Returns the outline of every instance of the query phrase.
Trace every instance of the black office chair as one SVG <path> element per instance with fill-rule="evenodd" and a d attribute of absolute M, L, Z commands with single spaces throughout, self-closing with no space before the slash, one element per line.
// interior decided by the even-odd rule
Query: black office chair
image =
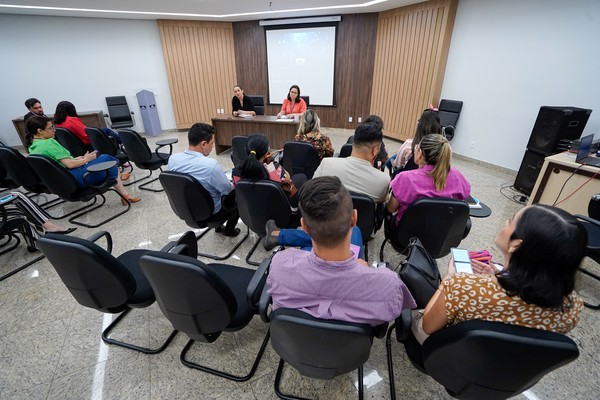
<path fill-rule="evenodd" d="M 106 97 L 106 102 L 108 109 L 109 114 L 104 116 L 110 118 L 110 125 L 112 129 L 130 128 L 134 126 L 135 122 L 133 118 L 134 114 L 129 108 L 125 96 L 114 96 L 110 97 Z"/>
<path fill-rule="evenodd" d="M 313 145 L 306 142 L 291 141 L 284 144 L 282 164 L 284 169 L 289 172 L 292 176 L 296 174 L 302 174 L 306 175 L 307 179 L 312 179 L 315 171 L 320 164 L 320 160 L 316 151 Z"/>
<path fill-rule="evenodd" d="M 347 143 L 343 144 L 340 150 L 339 157 L 341 158 L 345 158 L 350 156 L 352 152 L 352 144 L 350 143 Z"/>
<path fill-rule="evenodd" d="M 354 209 L 356 209 L 358 215 L 357 226 L 360 228 L 363 241 L 365 260 L 368 260 L 368 245 L 376 231 L 380 228 L 383 221 L 383 204 L 377 205 L 370 196 L 360 193 L 350 192 Z"/>
<path fill-rule="evenodd" d="M 251 261 L 251 257 L 262 238 L 266 235 L 265 226 L 266 222 L 271 219 L 275 221 L 277 227 L 282 228 L 296 228 L 299 224 L 299 215 L 292 212 L 288 198 L 280 184 L 269 180 L 263 180 L 255 182 L 243 179 L 236 183 L 236 199 L 239 214 L 242 220 L 247 227 L 258 235 L 259 237 L 249 252 L 246 258 L 246 262 L 251 265 L 259 266 L 260 262 Z"/>
<path fill-rule="evenodd" d="M 121 313 L 102 333 L 102 339 L 105 343 L 119 346 L 149 354 L 155 354 L 164 350 L 178 332 L 174 330 L 164 343 L 156 349 L 150 349 L 110 338 L 109 334 L 126 315 L 134 308 L 146 308 L 155 302 L 155 296 L 149 283 L 140 269 L 139 260 L 149 250 L 141 249 L 129 250 L 117 257 L 112 256 L 112 238 L 108 232 L 101 231 L 86 239 L 67 235 L 47 234 L 38 239 L 38 246 L 53 266 L 65 285 L 79 304 L 106 313 Z M 94 243 L 102 237 L 106 237 L 107 245 L 106 250 Z M 162 250 L 166 251 L 179 243 L 172 243 Z"/>
<path fill-rule="evenodd" d="M 94 127 L 86 127 L 85 130 L 94 149 L 100 154 L 107 154 L 116 158 L 119 160 L 119 166 L 121 171 L 125 171 L 123 165 L 129 162 L 129 159 L 127 155 L 123 150 L 123 149 L 116 140 L 108 136 L 98 128 Z M 133 165 L 129 163 L 130 169 L 129 173 L 133 173 Z M 132 183 L 123 184 L 127 186 L 131 185 Z"/>
<path fill-rule="evenodd" d="M 307 108 L 310 107 L 310 96 L 299 96 L 305 101 Z"/>
<path fill-rule="evenodd" d="M 123 143 L 124 150 L 130 161 L 134 163 L 140 169 L 148 170 L 149 174 L 130 183 L 133 184 L 147 179 L 151 177 L 154 170 L 158 170 L 162 171 L 162 167 L 168 164 L 168 160 L 172 152 L 172 145 L 177 142 L 177 139 L 166 139 L 156 142 L 156 147 L 154 152 L 151 151 L 147 143 L 146 139 L 141 137 L 136 131 L 129 129 L 121 129 L 118 133 Z M 155 189 L 145 187 L 158 180 L 158 177 L 139 186 L 140 189 L 155 192 L 162 192 L 164 189 Z M 169 153 L 158 152 L 164 146 L 169 146 Z"/>
<path fill-rule="evenodd" d="M 354 370 L 358 369 L 358 393 L 359 399 L 363 399 L 363 365 L 368 360 L 374 336 L 384 337 L 387 324 L 376 327 L 372 327 L 367 324 L 352 323 L 334 320 L 319 319 L 299 310 L 280 308 L 268 314 L 271 298 L 265 289 L 262 294 L 259 304 L 259 312 L 263 321 L 270 323 L 271 343 L 273 348 L 280 358 L 274 385 L 277 396 L 283 399 L 301 399 L 301 398 L 282 393 L 280 387 L 284 366 L 286 362 L 303 375 L 319 379 L 331 379 Z"/>
<path fill-rule="evenodd" d="M 108 222 L 129 211 L 131 206 L 128 201 L 125 209 L 95 224 L 86 224 L 76 219 L 88 213 L 101 207 L 106 201 L 104 193 L 110 190 L 116 193 L 121 199 L 126 200 L 122 195 L 112 188 L 118 181 L 109 178 L 107 173 L 106 179 L 100 185 L 79 188 L 76 180 L 72 174 L 65 168 L 48 156 L 40 155 L 29 155 L 26 159 L 29 164 L 36 172 L 45 186 L 54 194 L 66 201 L 73 202 L 92 202 L 66 214 L 62 217 L 71 217 L 68 221 L 74 224 L 90 228 L 96 228 Z M 96 205 L 99 196 L 102 201 Z"/>
<path fill-rule="evenodd" d="M 5 146 L 0 146 L 0 167 L 4 169 L 7 177 L 14 183 L 14 187 L 22 187 L 26 190 L 37 195 L 42 194 L 51 194 L 50 189 L 43 183 L 38 175 L 27 161 L 24 155 L 14 148 Z M 66 202 L 60 198 L 56 198 L 39 205 L 47 209 Z M 55 219 L 63 218 L 51 216 Z"/>
<path fill-rule="evenodd" d="M 25 217 L 11 212 L 7 211 L 4 205 L 0 203 L 0 256 L 7 253 L 18 247 L 21 241 L 17 234 L 21 235 L 28 243 L 34 243 L 35 239 L 29 232 L 28 227 L 28 223 Z M 35 246 L 28 244 L 27 249 L 32 252 L 37 250 Z"/>
<path fill-rule="evenodd" d="M 266 334 L 250 371 L 247 375 L 239 376 L 198 364 L 186 358 L 188 352 L 195 342 L 214 343 L 223 332 L 236 332 L 242 330 L 252 319 L 258 309 L 258 300 L 266 279 L 264 272 L 251 270 L 246 268 L 222 264 L 205 264 L 199 261 L 195 257 L 161 252 L 149 252 L 140 258 L 140 266 L 155 293 L 161 311 L 177 330 L 186 334 L 190 339 L 182 351 L 180 358 L 183 365 L 235 381 L 246 381 L 254 375 L 269 339 L 269 330 Z"/>
<path fill-rule="evenodd" d="M 232 143 L 231 160 L 235 168 L 239 166 L 248 158 L 247 144 L 249 136 L 234 136 L 232 139 Z"/>
<path fill-rule="evenodd" d="M 384 261 L 383 254 L 385 246 L 389 241 L 397 252 L 404 254 L 412 237 L 418 237 L 429 254 L 434 258 L 441 258 L 448 254 L 451 247 L 457 247 L 470 231 L 471 223 L 469 215 L 469 206 L 465 201 L 446 198 L 422 198 L 415 201 L 407 208 L 398 225 L 394 225 L 396 216 L 387 214 L 385 220 L 385 237 L 380 250 L 380 260 Z"/>
<path fill-rule="evenodd" d="M 574 215 L 583 225 L 587 232 L 588 239 L 586 256 L 590 258 L 597 263 L 600 264 L 600 221 L 591 217 L 580 215 Z M 600 276 L 597 274 L 587 269 L 580 267 L 581 272 L 598 281 L 600 281 Z M 597 310 L 600 309 L 600 303 L 596 304 L 592 304 L 584 301 L 584 305 L 589 308 Z M 591 201 L 588 210 L 588 214 L 594 215 L 590 207 L 592 207 Z"/>
<path fill-rule="evenodd" d="M 160 181 L 166 193 L 173 212 L 189 226 L 193 228 L 209 228 L 197 237 L 198 241 L 208 233 L 213 228 L 217 228 L 222 226 L 226 219 L 222 218 L 218 219 L 213 215 L 214 209 L 214 202 L 209 192 L 195 178 L 188 174 L 170 171 L 164 171 L 159 176 Z M 249 228 L 246 233 L 225 256 L 220 256 L 204 253 L 198 255 L 217 260 L 224 260 L 230 257 L 245 240 L 249 235 Z"/>
<path fill-rule="evenodd" d="M 71 131 L 65 128 L 55 127 L 55 138 L 62 146 L 66 148 L 73 157 L 83 156 L 86 152 L 93 151 L 93 146 L 84 144 L 79 137 L 75 136 Z"/>
<path fill-rule="evenodd" d="M 248 95 L 252 102 L 253 103 L 256 114 L 257 115 L 264 115 L 265 111 L 264 97 L 263 96 L 253 95 Z"/>
<path fill-rule="evenodd" d="M 454 100 L 442 99 L 439 104 L 438 111 L 442 128 L 445 135 L 448 140 L 452 140 L 454 136 L 454 132 L 463 106 L 463 102 Z"/>
<path fill-rule="evenodd" d="M 464 322 L 444 328 L 428 337 L 421 347 L 410 331 L 410 310 L 405 310 L 388 332 L 386 341 L 391 395 L 391 399 L 396 399 L 391 348 L 391 333 L 396 328 L 398 341 L 403 342 L 408 356 L 415 367 L 442 385 L 451 396 L 460 399 L 484 399 L 488 400 L 505 399 L 518 395 L 534 385 L 546 374 L 576 359 L 579 355 L 577 345 L 567 336 L 553 332 L 497 322 L 474 320 Z"/>

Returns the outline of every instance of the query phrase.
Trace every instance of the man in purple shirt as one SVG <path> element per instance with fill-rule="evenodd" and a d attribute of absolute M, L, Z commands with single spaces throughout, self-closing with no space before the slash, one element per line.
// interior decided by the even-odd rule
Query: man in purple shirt
<path fill-rule="evenodd" d="M 395 273 L 386 268 L 370 268 L 365 261 L 357 258 L 350 248 L 351 231 L 357 220 L 357 212 L 353 207 L 350 195 L 337 176 L 313 178 L 303 186 L 300 193 L 300 208 L 302 213 L 301 226 L 311 236 L 313 247 L 311 251 L 292 248 L 276 253 L 272 260 L 267 281 L 269 293 L 272 297 L 274 310 L 278 308 L 288 308 L 297 309 L 318 318 L 368 324 L 375 326 L 395 319 L 404 309 L 417 307 L 414 300 L 406 287 Z"/>

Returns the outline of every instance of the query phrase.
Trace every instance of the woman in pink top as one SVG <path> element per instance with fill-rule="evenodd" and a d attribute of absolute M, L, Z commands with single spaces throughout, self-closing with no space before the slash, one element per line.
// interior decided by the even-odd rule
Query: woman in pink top
<path fill-rule="evenodd" d="M 386 204 L 389 212 L 397 212 L 396 225 L 410 204 L 417 199 L 427 197 L 442 197 L 463 200 L 470 195 L 470 184 L 458 169 L 451 167 L 452 150 L 446 138 L 438 134 L 429 134 L 424 136 L 420 143 L 415 149 L 414 159 L 419 168 L 415 170 L 405 171 L 397 175 L 391 182 L 392 195 Z"/>
<path fill-rule="evenodd" d="M 283 102 L 280 112 L 277 114 L 277 118 L 293 118 L 296 116 L 300 116 L 306 111 L 307 107 L 306 103 L 300 96 L 300 89 L 298 85 L 291 85 L 287 98 Z"/>

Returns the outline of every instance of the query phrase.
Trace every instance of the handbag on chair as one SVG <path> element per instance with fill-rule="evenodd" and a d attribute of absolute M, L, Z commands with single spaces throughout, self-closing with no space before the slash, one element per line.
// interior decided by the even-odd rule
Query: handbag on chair
<path fill-rule="evenodd" d="M 417 237 L 411 237 L 408 247 L 407 258 L 400 263 L 399 276 L 409 290 L 416 302 L 418 309 L 425 308 L 427 304 L 434 294 L 441 282 L 441 275 L 438 268 L 436 260 L 432 258 Z"/>

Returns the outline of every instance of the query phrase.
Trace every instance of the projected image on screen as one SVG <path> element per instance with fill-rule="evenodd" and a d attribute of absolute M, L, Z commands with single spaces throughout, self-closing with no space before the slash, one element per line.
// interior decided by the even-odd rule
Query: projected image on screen
<path fill-rule="evenodd" d="M 278 28 L 266 30 L 267 54 L 269 89 L 269 99 L 271 103 L 281 104 L 286 96 L 291 85 L 296 84 L 300 87 L 302 96 L 310 96 L 310 105 L 334 105 L 334 71 L 335 49 L 335 26 L 309 27 L 289 29 L 282 29 Z"/>

